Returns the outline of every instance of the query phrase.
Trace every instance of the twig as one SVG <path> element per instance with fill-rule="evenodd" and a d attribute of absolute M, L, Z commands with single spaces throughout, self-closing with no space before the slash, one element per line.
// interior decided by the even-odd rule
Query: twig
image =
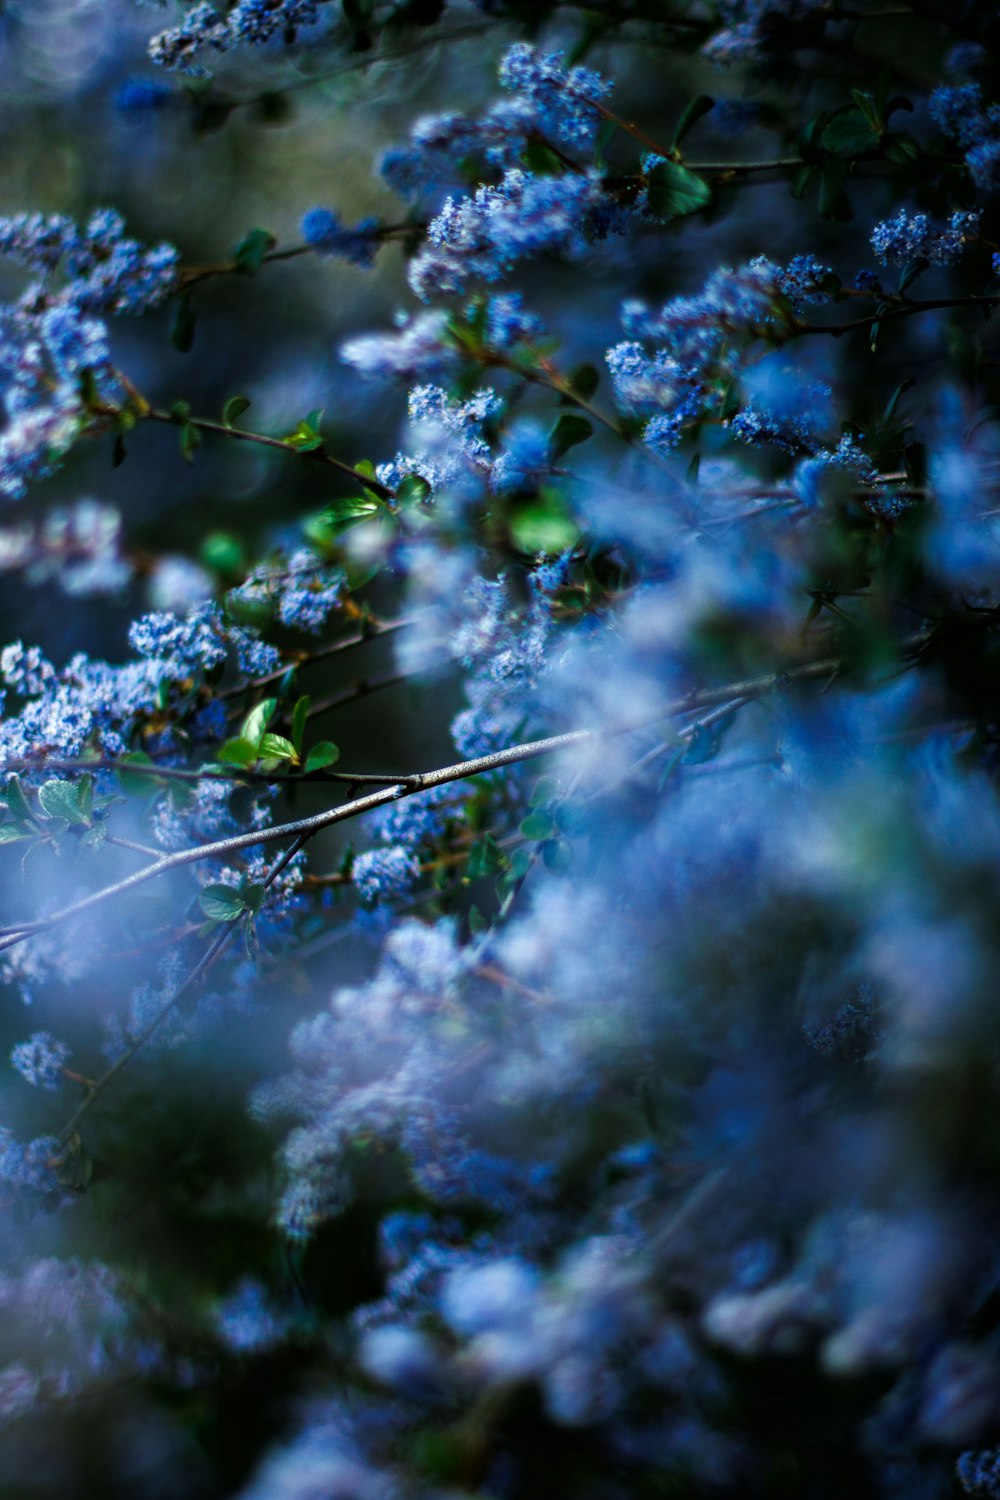
<path fill-rule="evenodd" d="M 626 724 L 613 729 L 584 729 L 547 737 L 430 771 L 399 778 L 396 782 L 315 815 L 180 850 L 45 917 L 26 924 L 0 940 L 0 952 L 35 934 L 78 916 L 169 871 L 208 859 L 225 859 L 241 851 L 287 837 L 310 836 L 341 822 L 437 786 L 471 778 L 597 740 L 634 732 L 662 720 L 713 705 L 723 705 L 728 713 L 733 701 L 763 697 L 783 685 L 825 679 L 845 666 L 840 657 L 829 657 L 722 686 L 697 690 L 663 707 L 661 712 L 640 723 Z M 936 636 L 934 631 L 924 632 L 901 643 L 901 659 L 911 666 Z M 991 611 L 978 625 L 996 625 L 996 615 Z"/>
<path fill-rule="evenodd" d="M 79 1122 L 111 1082 L 131 1061 L 153 1035 L 184 995 L 198 982 L 229 942 L 239 923 L 233 922 L 223 926 L 199 961 L 140 1034 L 92 1086 L 59 1135 L 60 1141 L 67 1142 L 73 1135 Z M 263 882 L 266 890 L 301 849 L 310 835 L 302 834 L 278 860 Z"/>
<path fill-rule="evenodd" d="M 322 463 L 354 481 L 359 486 L 385 500 L 394 498 L 394 492 L 375 478 L 362 474 L 353 467 L 330 454 L 324 444 L 312 449 L 302 449 L 292 442 L 202 418 L 188 417 L 179 420 L 171 412 L 150 408 L 141 412 L 142 419 L 177 426 L 188 426 L 200 431 L 221 435 L 235 440 L 272 448 L 303 458 Z"/>

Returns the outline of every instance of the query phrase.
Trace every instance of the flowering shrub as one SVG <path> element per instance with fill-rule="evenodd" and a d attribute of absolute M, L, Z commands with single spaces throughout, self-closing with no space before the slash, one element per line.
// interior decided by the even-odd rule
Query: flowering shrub
<path fill-rule="evenodd" d="M 0 568 L 5 578 L 0 735 L 4 1077 L 0 1086 L 0 1495 L 376 1500 L 1000 1495 L 1000 1330 L 996 1116 L 1000 1100 L 1000 828 L 997 677 L 1000 616 L 1000 30 L 995 5 L 823 0 L 214 0 L 155 9 L 120 0 L 11 0 L 0 19 L 4 127 L 21 196 L 45 132 L 54 165 L 43 196 L 0 217 Z"/>

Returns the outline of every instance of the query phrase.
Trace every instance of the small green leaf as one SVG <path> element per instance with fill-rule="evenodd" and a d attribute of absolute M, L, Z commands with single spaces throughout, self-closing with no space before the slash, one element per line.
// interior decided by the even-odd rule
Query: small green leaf
<path fill-rule="evenodd" d="M 9 824 L 0 825 L 0 844 L 5 844 L 23 840 L 34 836 L 35 830 L 24 824 Z"/>
<path fill-rule="evenodd" d="M 567 383 L 572 393 L 582 399 L 590 401 L 599 387 L 601 375 L 597 367 L 589 363 L 585 363 L 578 366 L 570 373 Z M 560 399 L 565 404 L 571 397 L 563 395 Z"/>
<path fill-rule="evenodd" d="M 880 424 L 881 428 L 887 428 L 893 420 L 901 397 L 910 389 L 916 384 L 914 378 L 909 378 L 898 385 L 891 395 L 883 412 Z"/>
<path fill-rule="evenodd" d="M 236 247 L 234 255 L 237 270 L 245 274 L 255 274 L 260 268 L 266 256 L 277 245 L 277 239 L 269 232 L 259 227 L 251 230 Z"/>
<path fill-rule="evenodd" d="M 921 148 L 913 136 L 905 132 L 895 132 L 885 136 L 882 141 L 882 149 L 887 159 L 896 166 L 907 166 L 915 163 L 921 159 Z"/>
<path fill-rule="evenodd" d="M 817 175 L 817 167 L 810 165 L 806 165 L 799 169 L 792 180 L 790 191 L 792 198 L 797 201 L 802 200 L 809 191 Z"/>
<path fill-rule="evenodd" d="M 570 868 L 573 860 L 572 847 L 565 838 L 555 838 L 544 844 L 542 850 L 542 858 L 547 869 L 553 874 L 565 874 Z"/>
<path fill-rule="evenodd" d="M 587 441 L 593 434 L 593 426 L 587 419 L 574 413 L 566 412 L 559 416 L 549 435 L 549 447 L 553 458 L 561 457 L 573 447 Z"/>
<path fill-rule="evenodd" d="M 824 219 L 837 222 L 847 222 L 853 218 L 853 211 L 843 187 L 847 169 L 846 163 L 833 156 L 828 156 L 820 175 L 820 188 L 818 204 L 819 215 Z"/>
<path fill-rule="evenodd" d="M 172 322 L 170 333 L 170 339 L 173 345 L 179 352 L 186 353 L 192 346 L 196 330 L 196 315 L 191 305 L 189 296 L 183 295 L 178 302 Z"/>
<path fill-rule="evenodd" d="M 297 755 L 301 755 L 304 735 L 307 723 L 311 697 L 306 695 L 299 698 L 294 707 L 292 719 L 292 741 Z"/>
<path fill-rule="evenodd" d="M 245 909 L 255 916 L 259 913 L 266 897 L 266 886 L 262 883 L 251 883 L 242 888 L 241 893 Z"/>
<path fill-rule="evenodd" d="M 223 411 L 223 422 L 228 427 L 232 427 L 237 418 L 251 406 L 250 399 L 242 395 L 235 395 L 226 402 Z"/>
<path fill-rule="evenodd" d="M 579 536 L 579 527 L 567 510 L 562 498 L 554 493 L 546 493 L 538 502 L 519 507 L 508 522 L 512 539 L 520 551 L 530 554 L 544 553 L 552 557 L 572 546 Z"/>
<path fill-rule="evenodd" d="M 403 479 L 396 491 L 396 499 L 398 504 L 405 507 L 424 503 L 433 491 L 429 481 L 417 474 L 410 474 Z"/>
<path fill-rule="evenodd" d="M 197 427 L 191 422 L 185 422 L 181 428 L 180 441 L 181 452 L 186 462 L 192 463 L 195 453 L 201 442 L 201 436 Z"/>
<path fill-rule="evenodd" d="M 157 778 L 152 774 L 144 774 L 143 768 L 148 767 L 151 773 L 155 771 L 154 763 L 145 752 L 137 751 L 126 754 L 116 765 L 116 774 L 123 791 L 140 794 L 147 793 L 157 784 Z"/>
<path fill-rule="evenodd" d="M 39 803 L 46 814 L 50 817 L 64 819 L 67 823 L 88 826 L 91 820 L 89 814 L 90 800 L 89 795 L 85 800 L 80 787 L 69 781 L 51 780 L 44 783 L 40 788 L 38 794 Z"/>
<path fill-rule="evenodd" d="M 242 576 L 246 568 L 246 555 L 243 545 L 237 536 L 226 532 L 213 532 L 203 540 L 200 551 L 201 560 L 206 566 L 226 579 L 235 579 Z"/>
<path fill-rule="evenodd" d="M 533 808 L 543 805 L 555 799 L 559 794 L 559 784 L 553 777 L 541 777 L 537 783 L 529 800 L 529 805 Z"/>
<path fill-rule="evenodd" d="M 474 905 L 469 908 L 468 919 L 470 932 L 474 935 L 479 934 L 490 929 L 490 920 L 481 912 L 478 906 Z"/>
<path fill-rule="evenodd" d="M 235 737 L 227 740 L 219 749 L 216 757 L 218 761 L 245 769 L 254 765 L 258 757 L 258 749 L 256 745 L 241 737 Z"/>
<path fill-rule="evenodd" d="M 689 102 L 683 112 L 673 135 L 672 146 L 675 151 L 696 123 L 700 119 L 714 108 L 715 102 L 711 97 L 703 94 L 698 96 Z"/>
<path fill-rule="evenodd" d="M 244 740 L 256 750 L 259 746 L 265 731 L 277 707 L 277 700 L 273 698 L 266 698 L 254 707 L 245 719 L 240 732 L 240 738 Z"/>
<path fill-rule="evenodd" d="M 301 420 L 293 431 L 284 435 L 281 441 L 301 452 L 311 452 L 322 446 L 324 440 L 319 432 L 305 420 Z"/>
<path fill-rule="evenodd" d="M 466 872 L 470 880 L 474 881 L 495 873 L 504 866 L 504 856 L 492 834 L 487 834 L 481 839 L 476 841 L 470 849 Z"/>
<path fill-rule="evenodd" d="M 31 821 L 33 817 L 33 811 L 17 776 L 13 776 L 7 783 L 3 795 L 3 799 L 15 819 Z"/>
<path fill-rule="evenodd" d="M 905 264 L 900 274 L 898 290 L 903 293 L 923 272 L 929 268 L 929 262 L 925 257 L 919 256 Z"/>
<path fill-rule="evenodd" d="M 294 761 L 298 758 L 293 744 L 286 737 L 271 733 L 265 733 L 262 737 L 258 749 L 260 758 L 274 758 Z"/>
<path fill-rule="evenodd" d="M 879 135 L 867 115 L 858 109 L 849 109 L 834 116 L 825 127 L 822 138 L 823 145 L 828 150 L 843 156 L 854 157 L 876 148 L 879 143 Z"/>
<path fill-rule="evenodd" d="M 520 824 L 520 832 L 527 840 L 538 841 L 550 838 L 556 830 L 552 819 L 548 814 L 536 811 L 529 814 Z"/>
<path fill-rule="evenodd" d="M 712 195 L 709 185 L 695 173 L 675 162 L 667 161 L 657 165 L 647 174 L 649 209 L 654 216 L 663 218 L 687 216 L 703 210 L 710 203 Z"/>
<path fill-rule="evenodd" d="M 96 852 L 100 850 L 106 842 L 108 834 L 106 822 L 97 822 L 82 836 L 81 844 Z"/>
<path fill-rule="evenodd" d="M 199 895 L 199 902 L 202 910 L 209 920 L 222 923 L 234 921 L 248 908 L 242 892 L 223 884 L 211 884 L 203 888 Z"/>
<path fill-rule="evenodd" d="M 326 768 L 336 763 L 340 755 L 339 748 L 331 742 L 325 741 L 317 744 L 310 750 L 305 763 L 304 771 L 308 773 Z"/>

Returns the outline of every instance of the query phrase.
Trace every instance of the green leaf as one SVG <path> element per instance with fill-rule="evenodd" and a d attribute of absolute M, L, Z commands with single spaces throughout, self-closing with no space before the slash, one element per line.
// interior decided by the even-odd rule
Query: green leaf
<path fill-rule="evenodd" d="M 649 205 L 650 211 L 656 217 L 681 217 L 697 213 L 708 206 L 712 196 L 710 187 L 703 179 L 678 163 L 667 161 L 656 165 L 647 175 Z"/>
<path fill-rule="evenodd" d="M 874 96 L 870 93 L 853 87 L 850 92 L 860 114 L 876 128 L 879 124 L 880 112 Z"/>
<path fill-rule="evenodd" d="M 339 749 L 333 742 L 323 741 L 313 746 L 309 752 L 303 770 L 308 773 L 326 768 L 336 763 L 339 759 L 340 753 Z"/>
<path fill-rule="evenodd" d="M 7 783 L 3 795 L 3 799 L 14 818 L 18 820 L 26 820 L 30 822 L 33 818 L 33 811 L 17 776 L 13 776 Z"/>
<path fill-rule="evenodd" d="M 143 774 L 142 767 L 149 767 L 151 771 L 155 770 L 154 763 L 144 751 L 134 751 L 123 756 L 116 766 L 116 775 L 123 790 L 130 793 L 146 794 L 157 784 L 157 778 L 153 775 Z"/>
<path fill-rule="evenodd" d="M 252 404 L 249 398 L 243 395 L 235 395 L 226 402 L 223 411 L 223 422 L 227 427 L 231 427 L 238 417 L 248 409 Z"/>
<path fill-rule="evenodd" d="M 911 165 L 921 159 L 921 148 L 912 135 L 904 132 L 899 132 L 886 135 L 882 141 L 882 150 L 887 159 L 895 165 L 904 166 Z"/>
<path fill-rule="evenodd" d="M 269 722 L 277 707 L 277 698 L 266 698 L 254 707 L 247 716 L 240 731 L 240 737 L 257 750 Z"/>
<path fill-rule="evenodd" d="M 900 274 L 898 290 L 901 293 L 917 279 L 923 272 L 929 268 L 929 262 L 925 257 L 919 256 L 905 264 Z"/>
<path fill-rule="evenodd" d="M 585 363 L 576 367 L 569 375 L 567 384 L 574 395 L 589 401 L 594 395 L 599 387 L 601 376 L 597 367 L 589 363 Z M 565 395 L 560 398 L 563 404 L 571 400 L 570 396 Z"/>
<path fill-rule="evenodd" d="M 246 274 L 255 274 L 260 268 L 266 256 L 277 244 L 276 238 L 268 231 L 258 227 L 249 231 L 233 252 L 237 271 Z"/>
<path fill-rule="evenodd" d="M 264 758 L 274 758 L 286 760 L 297 760 L 297 754 L 294 745 L 285 737 L 271 733 L 264 733 L 259 745 L 259 757 Z"/>
<path fill-rule="evenodd" d="M 565 175 L 567 169 L 565 161 L 540 138 L 532 137 L 528 141 L 522 156 L 523 163 L 534 175 L 549 177 Z"/>
<path fill-rule="evenodd" d="M 543 861 L 547 869 L 553 874 L 564 874 L 570 869 L 573 860 L 572 847 L 566 839 L 556 838 L 543 845 L 542 852 Z"/>
<path fill-rule="evenodd" d="M 35 830 L 24 824 L 15 824 L 9 823 L 0 825 L 0 844 L 5 844 L 23 840 L 35 836 Z"/>
<path fill-rule="evenodd" d="M 490 921 L 477 906 L 474 905 L 469 908 L 468 919 L 470 931 L 474 936 L 490 929 Z"/>
<path fill-rule="evenodd" d="M 799 169 L 792 180 L 790 191 L 792 198 L 797 201 L 802 200 L 810 189 L 817 175 L 817 167 L 810 165 L 806 165 Z"/>
<path fill-rule="evenodd" d="M 46 782 L 39 788 L 38 797 L 41 807 L 49 817 L 64 819 L 67 823 L 85 826 L 89 826 L 90 821 L 91 791 L 85 796 L 81 787 L 69 781 L 51 780 Z"/>
<path fill-rule="evenodd" d="M 799 154 L 807 164 L 813 164 L 818 165 L 822 158 L 822 149 L 821 142 L 824 130 L 829 117 L 826 112 L 822 112 L 809 121 L 799 136 L 797 144 Z"/>
<path fill-rule="evenodd" d="M 218 761 L 245 769 L 254 765 L 258 757 L 258 746 L 241 737 L 234 737 L 225 741 L 218 751 L 216 757 Z"/>
<path fill-rule="evenodd" d="M 504 856 L 492 834 L 487 834 L 481 839 L 476 841 L 470 849 L 466 872 L 470 880 L 474 881 L 497 872 L 504 864 Z"/>
<path fill-rule="evenodd" d="M 529 814 L 520 824 L 520 832 L 527 840 L 538 841 L 550 838 L 556 830 L 552 818 L 546 813 L 537 811 Z"/>
<path fill-rule="evenodd" d="M 529 805 L 533 808 L 543 805 L 555 799 L 559 794 L 559 784 L 553 777 L 543 776 L 538 781 L 529 800 Z"/>
<path fill-rule="evenodd" d="M 847 169 L 846 164 L 836 157 L 829 157 L 820 175 L 820 187 L 818 210 L 820 217 L 834 222 L 847 222 L 853 218 L 853 211 L 843 187 Z"/>
<path fill-rule="evenodd" d="M 825 127 L 822 138 L 823 147 L 842 156 L 854 157 L 876 148 L 880 138 L 869 117 L 859 109 L 849 109 L 834 116 Z"/>
<path fill-rule="evenodd" d="M 915 381 L 912 377 L 897 385 L 886 405 L 879 425 L 884 429 L 889 427 L 896 412 L 901 397 L 910 389 L 914 387 Z"/>
<path fill-rule="evenodd" d="M 88 824 L 92 821 L 94 804 L 93 787 L 93 780 L 91 776 L 85 775 L 76 781 L 78 807 Z"/>
<path fill-rule="evenodd" d="M 714 108 L 715 102 L 713 98 L 704 94 L 696 97 L 687 104 L 681 116 L 673 136 L 672 147 L 676 150 L 698 120 Z"/>
<path fill-rule="evenodd" d="M 554 493 L 545 493 L 539 502 L 519 507 L 510 518 L 508 523 L 512 540 L 520 551 L 531 554 L 542 552 L 552 557 L 573 545 L 579 536 L 579 527 L 567 510 L 563 499 Z"/>
<path fill-rule="evenodd" d="M 283 436 L 282 441 L 301 452 L 311 452 L 322 446 L 324 440 L 322 436 L 308 419 L 302 419 L 293 431 Z"/>
<path fill-rule="evenodd" d="M 108 837 L 108 832 L 106 823 L 102 821 L 94 824 L 82 837 L 81 841 L 82 845 L 96 852 L 102 848 Z"/>
<path fill-rule="evenodd" d="M 294 706 L 292 720 L 292 741 L 297 755 L 301 755 L 304 735 L 307 723 L 311 698 L 308 694 L 299 698 Z"/>
<path fill-rule="evenodd" d="M 187 294 L 180 298 L 175 311 L 170 330 L 170 341 L 179 352 L 185 353 L 189 351 L 193 343 L 196 329 L 196 316 Z"/>
<path fill-rule="evenodd" d="M 242 543 L 237 536 L 226 532 L 213 532 L 203 540 L 200 551 L 201 560 L 211 570 L 228 579 L 235 579 L 242 576 L 246 568 L 246 554 Z"/>
<path fill-rule="evenodd" d="M 201 436 L 199 430 L 190 422 L 185 422 L 182 427 L 180 435 L 180 442 L 181 452 L 186 462 L 193 463 L 194 454 L 201 442 Z"/>
<path fill-rule="evenodd" d="M 234 921 L 248 908 L 243 893 L 225 884 L 212 884 L 203 888 L 199 895 L 199 903 L 204 914 L 213 922 L 224 923 Z"/>
<path fill-rule="evenodd" d="M 587 441 L 593 434 L 593 426 L 587 419 L 574 413 L 567 412 L 559 416 L 549 435 L 549 448 L 553 458 L 561 457 L 573 447 Z"/>
<path fill-rule="evenodd" d="M 411 506 L 421 504 L 426 501 L 432 491 L 430 483 L 424 478 L 417 474 L 411 474 L 406 476 L 400 484 L 396 492 L 397 503 L 402 506 Z"/>
<path fill-rule="evenodd" d="M 262 883 L 250 883 L 243 887 L 241 894 L 245 908 L 254 916 L 258 914 L 266 897 L 266 886 Z"/>

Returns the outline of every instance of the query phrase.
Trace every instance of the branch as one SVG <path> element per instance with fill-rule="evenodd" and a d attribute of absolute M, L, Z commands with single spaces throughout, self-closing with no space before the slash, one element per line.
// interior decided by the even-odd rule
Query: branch
<path fill-rule="evenodd" d="M 312 449 L 303 449 L 288 441 L 202 418 L 188 417 L 180 420 L 167 411 L 151 408 L 139 412 L 142 419 L 177 426 L 190 426 L 200 431 L 217 434 L 236 440 L 272 448 L 324 464 L 352 480 L 363 489 L 371 492 L 386 500 L 394 498 L 394 492 L 373 477 L 363 475 L 350 465 L 336 458 L 327 451 L 325 444 Z"/>
<path fill-rule="evenodd" d="M 909 301 L 889 308 L 881 313 L 873 312 L 871 316 L 862 317 L 840 325 L 825 325 L 800 323 L 795 331 L 797 337 L 817 333 L 839 337 L 846 333 L 914 315 L 922 312 L 957 307 L 986 307 L 992 312 L 1000 303 L 1000 296 L 969 296 L 963 297 L 934 299 L 922 301 Z"/>
<path fill-rule="evenodd" d="M 652 719 L 611 730 L 585 729 L 544 738 L 431 771 L 402 777 L 392 784 L 312 816 L 181 850 L 166 856 L 132 874 L 34 922 L 25 925 L 0 940 L 0 952 L 19 943 L 30 936 L 71 919 L 177 868 L 210 859 L 224 860 L 241 851 L 287 837 L 309 837 L 340 822 L 360 816 L 379 807 L 438 786 L 491 773 L 496 770 L 596 740 L 631 733 L 663 719 L 688 713 L 697 708 L 763 696 L 783 684 L 830 676 L 842 668 L 842 659 L 833 657 L 736 683 L 694 692 L 667 705 Z M 926 633 L 915 639 L 914 645 L 928 642 Z"/>
<path fill-rule="evenodd" d="M 284 677 L 289 671 L 302 669 L 340 653 L 364 644 L 368 641 L 391 634 L 413 622 L 410 618 L 381 622 L 370 619 L 356 635 L 343 638 L 314 651 L 300 653 L 295 660 L 289 661 L 270 673 L 218 691 L 214 696 L 218 699 L 227 699 L 268 686 Z"/>
<path fill-rule="evenodd" d="M 102 1076 L 91 1085 L 87 1094 L 60 1133 L 59 1140 L 68 1143 L 81 1119 L 114 1078 L 127 1066 L 160 1026 L 184 995 L 196 984 L 227 945 L 239 922 L 232 922 L 222 927 L 202 957 L 140 1034 Z M 263 882 L 264 889 L 268 889 L 276 878 L 302 848 L 310 835 L 301 835 L 278 860 Z"/>

